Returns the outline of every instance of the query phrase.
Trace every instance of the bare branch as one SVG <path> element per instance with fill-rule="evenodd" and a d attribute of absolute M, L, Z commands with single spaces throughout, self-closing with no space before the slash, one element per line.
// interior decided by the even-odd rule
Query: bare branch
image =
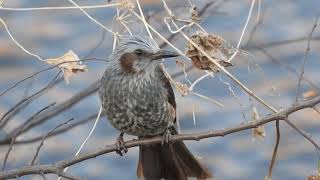
<path fill-rule="evenodd" d="M 82 125 L 91 121 L 97 116 L 97 114 L 93 114 L 80 120 L 76 121 L 58 129 L 57 129 L 48 135 L 47 139 L 51 137 L 56 136 L 63 133 L 68 131 L 80 125 Z M 21 140 L 15 142 L 15 144 L 23 144 L 36 142 L 42 139 L 42 136 L 37 136 L 29 139 Z M 0 142 L 0 145 L 5 143 Z"/>
<path fill-rule="evenodd" d="M 69 99 L 57 105 L 49 111 L 40 115 L 31 122 L 30 121 L 30 125 L 24 128 L 22 132 L 25 132 L 31 129 L 32 128 L 44 123 L 45 122 L 56 115 L 67 110 L 80 101 L 84 98 L 87 97 L 93 93 L 97 90 L 101 82 L 97 81 L 93 83 L 89 86 L 89 87 L 82 91 L 78 93 Z"/>
<path fill-rule="evenodd" d="M 277 59 L 269 53 L 266 49 L 262 48 L 259 48 L 259 49 L 266 57 L 270 58 L 271 61 L 281 66 L 287 70 L 294 75 L 298 77 L 299 75 L 299 74 L 295 69 L 291 67 L 287 64 L 283 63 L 281 60 Z M 309 85 L 316 89 L 320 90 L 320 87 L 310 79 L 305 76 L 303 76 L 302 79 L 309 83 Z"/>
<path fill-rule="evenodd" d="M 284 120 L 294 129 L 298 132 L 310 142 L 314 145 L 318 152 L 319 150 L 320 152 L 320 146 L 309 136 L 311 135 L 309 135 L 295 126 L 294 124 L 287 119 Z"/>
<path fill-rule="evenodd" d="M 305 68 L 305 66 L 308 56 L 310 49 L 310 44 L 313 33 L 317 26 L 317 21 L 318 23 L 319 16 L 318 16 L 315 21 L 311 31 L 308 36 L 307 45 L 304 56 L 303 62 L 301 66 L 300 76 L 298 82 L 296 93 L 296 98 L 295 102 L 298 102 L 298 98 L 299 96 L 301 83 L 303 76 Z"/>
<path fill-rule="evenodd" d="M 22 130 L 23 125 L 20 129 L 19 127 L 16 131 L 12 131 L 14 132 L 9 136 L 8 135 L 7 141 L 9 142 L 11 138 L 11 140 L 10 145 L 6 154 L 5 155 L 4 161 L 3 163 L 2 170 L 4 170 L 7 162 L 7 160 L 12 149 L 14 144 L 15 144 L 16 139 L 21 132 Z M 56 103 L 52 103 L 54 104 L 51 104 L 41 109 L 37 112 L 31 117 L 26 121 L 28 122 L 30 120 L 34 119 L 34 118 L 42 112 L 51 107 Z"/>
<path fill-rule="evenodd" d="M 4 127 L 8 122 L 10 118 L 14 114 L 15 114 L 28 105 L 29 102 L 40 96 L 44 93 L 54 85 L 57 83 L 55 83 L 61 72 L 60 70 L 57 74 L 46 86 L 35 93 L 31 95 L 30 96 L 25 98 L 18 102 L 15 106 L 11 108 L 1 117 L 0 122 L 0 129 Z"/>
<path fill-rule="evenodd" d="M 73 120 L 73 118 L 72 118 L 68 120 L 67 121 L 62 123 L 58 125 L 47 133 L 47 134 L 43 136 L 41 141 L 38 147 L 37 148 L 36 152 L 30 164 L 30 165 L 34 165 L 34 163 L 36 159 L 37 158 L 41 148 L 43 146 L 45 139 L 57 129 L 62 126 L 69 123 L 69 122 Z"/>
<path fill-rule="evenodd" d="M 280 140 L 280 131 L 279 122 L 280 124 L 279 120 L 276 120 L 276 142 L 273 153 L 271 162 L 270 163 L 268 173 L 268 177 L 267 175 L 266 180 L 271 180 L 272 173 L 274 165 L 276 160 L 278 149 L 279 144 Z"/>
<path fill-rule="evenodd" d="M 7 92 L 11 90 L 23 82 L 36 76 L 39 75 L 39 74 L 55 68 L 59 66 L 60 65 L 68 63 L 78 62 L 93 61 L 107 61 L 106 59 L 98 58 L 83 58 L 85 59 L 75 60 L 77 61 L 72 61 L 62 62 L 55 65 L 53 65 L 49 67 L 36 72 L 27 77 L 23 79 L 18 81 L 8 88 L 4 90 L 0 93 L 0 97 L 7 93 Z"/>
<path fill-rule="evenodd" d="M 304 37 L 299 37 L 299 38 L 284 40 L 276 41 L 272 42 L 260 43 L 262 44 L 251 43 L 251 45 L 248 45 L 245 49 L 249 50 L 254 50 L 260 48 L 269 48 L 277 46 L 289 45 L 290 44 L 303 42 L 308 38 Z M 311 41 L 320 41 L 320 36 L 316 36 L 311 38 Z"/>

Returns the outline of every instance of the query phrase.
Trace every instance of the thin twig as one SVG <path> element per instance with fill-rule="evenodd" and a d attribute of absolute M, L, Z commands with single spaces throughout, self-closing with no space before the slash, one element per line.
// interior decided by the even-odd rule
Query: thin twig
<path fill-rule="evenodd" d="M 80 101 L 84 98 L 87 97 L 96 91 L 100 85 L 100 83 L 101 82 L 97 81 L 93 83 L 87 88 L 83 91 L 79 92 L 69 99 L 57 105 L 49 111 L 40 115 L 31 122 L 30 123 L 27 127 L 23 128 L 23 132 L 25 132 L 29 130 L 42 124 L 47 121 L 51 118 L 60 113 L 65 111 L 70 108 L 74 105 Z"/>
<path fill-rule="evenodd" d="M 299 77 L 299 73 L 293 68 L 291 67 L 287 64 L 276 58 L 272 55 L 267 50 L 263 48 L 259 48 L 260 51 L 274 63 L 275 63 L 281 66 L 287 70 L 292 74 L 298 77 Z M 311 80 L 305 76 L 302 77 L 304 81 L 308 82 L 310 86 L 311 86 L 315 89 L 320 90 L 320 87 L 315 83 Z"/>
<path fill-rule="evenodd" d="M 12 132 L 14 133 L 9 136 L 8 137 L 8 142 L 11 138 L 11 141 L 8 149 L 6 154 L 5 155 L 4 162 L 3 160 L 2 170 L 4 170 L 10 153 L 16 141 L 17 136 L 18 137 L 22 130 L 22 128 L 20 128 L 15 131 Z M 28 119 L 27 122 L 30 120 L 34 119 L 37 116 L 44 111 L 48 109 L 54 105 L 56 104 L 54 103 L 51 104 L 41 109 Z"/>
<path fill-rule="evenodd" d="M 272 173 L 274 165 L 276 160 L 278 149 L 279 144 L 280 140 L 280 131 L 279 122 L 280 124 L 279 120 L 276 120 L 276 142 L 273 152 L 272 159 L 269 166 L 268 175 L 266 178 L 266 180 L 271 180 Z"/>
<path fill-rule="evenodd" d="M 98 9 L 103 8 L 116 7 L 120 5 L 120 3 L 116 3 L 112 4 L 105 4 L 99 5 L 81 6 L 76 7 L 74 6 L 67 6 L 49 7 L 40 7 L 24 8 L 20 8 L 2 7 L 0 9 L 2 11 L 36 11 L 53 10 L 78 10 L 79 8 L 84 9 Z"/>
<path fill-rule="evenodd" d="M 304 56 L 303 62 L 301 66 L 300 76 L 299 78 L 297 87 L 296 92 L 296 97 L 295 101 L 296 103 L 298 102 L 298 98 L 299 96 L 301 83 L 305 69 L 306 61 L 307 63 L 308 56 L 310 49 L 310 44 L 313 33 L 317 26 L 317 22 L 318 22 L 319 17 L 318 15 L 315 21 L 311 31 L 308 36 L 307 45 Z"/>
<path fill-rule="evenodd" d="M 21 49 L 26 53 L 32 56 L 37 58 L 38 60 L 43 61 L 45 60 L 38 55 L 31 52 L 24 48 L 25 47 L 21 45 L 13 36 L 11 32 L 7 26 L 5 22 L 2 18 L 0 18 L 0 22 L 2 23 L 6 30 L 6 31 L 14 43 Z M 0 9 L 1 11 L 1 7 Z"/>
<path fill-rule="evenodd" d="M 92 21 L 98 25 L 102 28 L 111 33 L 115 36 L 117 34 L 115 33 L 110 29 L 106 27 L 106 26 L 102 24 L 94 18 L 89 14 L 80 6 L 75 2 L 72 0 L 67 0 L 77 8 L 84 14 Z"/>
<path fill-rule="evenodd" d="M 25 98 L 20 101 L 6 112 L 1 118 L 0 121 L 0 129 L 4 127 L 8 122 L 10 118 L 8 117 L 12 117 L 11 114 L 15 114 L 17 109 L 21 110 L 21 106 L 23 106 L 27 103 L 42 95 L 44 93 L 54 85 L 61 72 L 59 69 L 59 72 L 54 77 L 46 86 L 28 97 Z"/>
<path fill-rule="evenodd" d="M 74 156 L 75 156 L 75 157 L 79 155 L 79 154 L 82 150 L 93 133 L 100 119 L 100 118 L 102 111 L 102 106 L 100 106 L 99 111 L 93 126 L 90 131 L 86 138 L 85 139 L 81 144 Z M 68 167 L 65 167 L 63 170 L 63 172 L 66 172 L 68 169 Z M 58 180 L 62 179 L 59 176 Z"/>
<path fill-rule="evenodd" d="M 107 62 L 108 60 L 100 58 L 83 58 L 85 59 L 75 60 L 77 61 L 72 61 L 62 62 L 55 65 L 51 65 L 50 67 L 43 69 L 32 74 L 23 79 L 18 81 L 6 89 L 4 90 L 0 93 L 0 97 L 7 93 L 7 92 L 11 90 L 23 82 L 38 75 L 39 75 L 39 74 L 44 72 L 55 68 L 63 64 L 78 62 L 93 61 L 102 61 Z"/>
<path fill-rule="evenodd" d="M 319 114 L 320 114 L 320 111 L 315 107 L 313 107 L 314 110 Z"/>
<path fill-rule="evenodd" d="M 311 138 L 309 134 L 306 133 L 300 129 L 295 126 L 292 122 L 287 119 L 284 120 L 288 123 L 286 124 L 288 124 L 294 129 L 298 132 L 305 138 L 314 145 L 318 152 L 319 150 L 320 152 L 320 146 Z"/>
<path fill-rule="evenodd" d="M 282 46 L 291 44 L 296 43 L 304 42 L 307 38 L 308 37 L 301 37 L 297 38 L 284 40 L 279 40 L 271 42 L 266 42 L 259 44 L 248 45 L 246 48 L 243 49 L 250 50 L 255 50 L 259 48 L 271 48 L 277 46 Z M 311 41 L 320 41 L 320 36 L 316 36 L 318 37 L 313 37 L 312 36 Z"/>
<path fill-rule="evenodd" d="M 250 20 L 253 9 L 255 2 L 255 0 L 252 0 L 250 8 L 248 14 L 248 18 L 247 16 L 246 22 L 243 29 L 242 28 L 242 32 L 237 45 L 237 47 L 236 45 L 237 49 L 239 49 L 244 35 Z"/>
<path fill-rule="evenodd" d="M 69 124 L 62 127 L 54 131 L 49 135 L 48 135 L 47 139 L 51 137 L 53 137 L 61 134 L 79 126 L 87 123 L 93 120 L 93 119 L 97 117 L 97 114 L 91 114 L 93 115 L 89 115 L 89 116 L 82 119 L 74 122 L 75 123 L 69 123 Z M 37 136 L 26 139 L 20 140 L 15 142 L 15 144 L 23 144 L 36 142 L 42 139 L 42 136 Z M 0 143 L 0 145 L 5 144 L 7 143 L 3 140 Z"/>
<path fill-rule="evenodd" d="M 40 174 L 43 179 L 43 180 L 47 180 L 47 178 L 44 173 L 40 173 Z"/>
<path fill-rule="evenodd" d="M 45 139 L 57 129 L 64 125 L 68 124 L 69 122 L 73 120 L 73 118 L 72 118 L 68 120 L 67 121 L 60 124 L 59 124 L 43 136 L 41 141 L 38 147 L 37 148 L 35 155 L 33 157 L 33 159 L 32 159 L 30 164 L 31 166 L 34 165 L 36 158 L 37 158 L 41 148 L 43 146 Z"/>

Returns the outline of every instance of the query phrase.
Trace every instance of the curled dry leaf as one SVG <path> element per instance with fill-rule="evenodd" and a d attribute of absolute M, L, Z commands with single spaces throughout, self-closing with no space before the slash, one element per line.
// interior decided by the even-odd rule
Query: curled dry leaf
<path fill-rule="evenodd" d="M 175 82 L 175 85 L 177 89 L 181 94 L 183 96 L 185 96 L 189 94 L 189 89 L 187 85 L 179 82 Z"/>
<path fill-rule="evenodd" d="M 252 129 L 252 133 L 253 139 L 256 139 L 263 140 L 266 135 L 266 133 L 264 127 L 265 126 L 260 125 L 262 126 L 257 126 L 257 127 Z M 255 121 L 260 119 L 260 116 L 259 115 L 256 107 L 252 107 L 252 119 Z"/>
<path fill-rule="evenodd" d="M 227 67 L 232 66 L 232 64 L 226 61 L 228 60 L 234 50 L 231 46 L 227 44 L 226 40 L 219 36 L 214 34 L 207 34 L 200 32 L 198 32 L 190 37 L 191 40 L 195 43 L 201 48 L 222 66 Z M 189 42 L 188 41 L 186 55 L 191 59 L 194 66 L 199 69 L 204 70 L 210 70 L 214 72 L 219 72 L 219 71 L 218 67 L 203 54 L 194 46 Z"/>
<path fill-rule="evenodd" d="M 65 82 L 68 84 L 70 83 L 69 78 L 73 75 L 74 75 L 78 72 L 84 72 L 88 71 L 86 65 L 83 65 L 80 60 L 78 56 L 71 50 L 70 49 L 67 53 L 60 57 L 56 58 L 46 59 L 46 61 L 45 62 L 52 65 L 58 65 L 58 66 L 62 71 L 64 75 Z"/>

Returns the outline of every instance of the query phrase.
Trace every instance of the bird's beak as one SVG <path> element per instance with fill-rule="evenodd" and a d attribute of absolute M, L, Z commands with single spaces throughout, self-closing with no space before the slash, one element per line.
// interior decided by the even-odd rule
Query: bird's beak
<path fill-rule="evenodd" d="M 151 55 L 151 60 L 159 60 L 165 58 L 176 57 L 180 55 L 178 54 L 177 53 L 165 50 L 159 50 L 159 51 Z"/>

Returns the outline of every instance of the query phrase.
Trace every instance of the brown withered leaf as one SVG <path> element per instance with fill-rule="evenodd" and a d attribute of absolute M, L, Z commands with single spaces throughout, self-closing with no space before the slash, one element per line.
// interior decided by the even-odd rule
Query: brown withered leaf
<path fill-rule="evenodd" d="M 255 128 L 252 129 L 252 135 L 254 139 L 256 139 L 263 140 L 266 135 L 266 133 L 264 127 L 265 126 L 260 125 L 262 126 L 259 126 Z M 256 107 L 252 107 L 252 119 L 255 121 L 260 119 L 260 116 L 259 115 Z"/>
<path fill-rule="evenodd" d="M 52 65 L 58 65 L 58 66 L 62 71 L 64 75 L 65 82 L 68 84 L 70 83 L 69 78 L 74 75 L 78 72 L 84 72 L 88 71 L 86 65 L 83 65 L 80 60 L 78 56 L 71 50 L 70 49 L 67 53 L 60 57 L 47 59 L 46 58 L 45 62 Z"/>
<path fill-rule="evenodd" d="M 222 66 L 227 67 L 232 66 L 231 62 L 227 62 L 228 58 L 231 56 L 233 48 L 229 45 L 227 43 L 223 38 L 217 35 L 213 34 L 207 34 L 200 32 L 198 32 L 190 37 L 191 40 L 195 43 L 201 48 Z M 210 70 L 214 72 L 219 72 L 219 70 L 217 66 L 212 62 L 194 46 L 189 42 L 188 41 L 186 55 L 191 59 L 194 66 L 199 69 L 204 70 Z"/>

